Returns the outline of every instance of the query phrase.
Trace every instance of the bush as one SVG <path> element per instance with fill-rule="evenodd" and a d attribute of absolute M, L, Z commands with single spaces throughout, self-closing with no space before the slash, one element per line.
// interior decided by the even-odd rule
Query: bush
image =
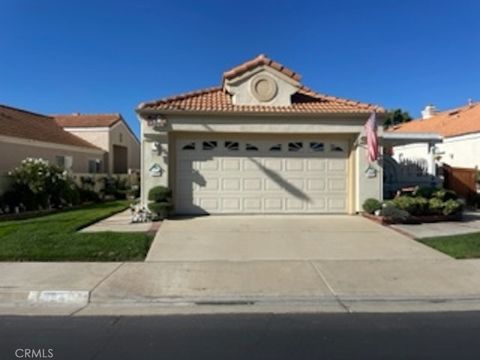
<path fill-rule="evenodd" d="M 400 222 L 398 223 L 404 222 L 409 218 L 410 214 L 406 211 L 398 208 L 390 204 L 385 206 L 384 206 L 381 211 L 383 217 L 393 222 Z"/>
<path fill-rule="evenodd" d="M 438 215 L 443 214 L 444 204 L 442 200 L 438 198 L 434 197 L 430 199 L 428 205 L 428 209 L 430 214 Z"/>
<path fill-rule="evenodd" d="M 169 212 L 173 208 L 172 199 L 172 191 L 166 187 L 162 186 L 156 186 L 149 190 L 148 199 L 153 202 L 148 204 L 149 210 L 157 215 L 159 219 L 163 219 L 167 217 Z"/>
<path fill-rule="evenodd" d="M 374 211 L 380 210 L 382 206 L 381 202 L 379 200 L 372 198 L 368 198 L 363 204 L 363 209 L 366 213 L 373 214 L 376 212 Z"/>
<path fill-rule="evenodd" d="M 405 211 L 413 215 L 421 215 L 426 213 L 428 209 L 428 200 L 423 197 L 412 197 L 403 195 L 405 196 L 400 196 L 392 200 L 393 205 L 397 208 Z"/>
<path fill-rule="evenodd" d="M 148 204 L 148 207 L 150 211 L 158 216 L 158 218 L 162 220 L 168 216 L 168 214 L 173 207 L 172 203 L 168 202 L 153 202 Z"/>
<path fill-rule="evenodd" d="M 172 193 L 172 191 L 168 188 L 164 186 L 157 186 L 150 189 L 148 196 L 148 200 L 155 202 L 167 202 L 171 201 Z"/>
<path fill-rule="evenodd" d="M 419 187 L 413 192 L 413 196 L 418 197 L 422 197 L 428 199 L 430 199 L 433 195 L 433 194 L 439 190 L 439 188 L 431 186 L 421 186 L 423 187 Z"/>
<path fill-rule="evenodd" d="M 443 214 L 446 215 L 452 215 L 460 213 L 463 209 L 463 207 L 462 203 L 457 200 L 450 199 L 443 203 Z"/>
<path fill-rule="evenodd" d="M 99 194 L 92 190 L 88 189 L 80 188 L 79 191 L 80 202 L 84 203 L 85 202 L 93 202 L 95 203 L 100 202 L 100 198 Z"/>
<path fill-rule="evenodd" d="M 442 189 L 440 189 L 433 193 L 433 197 L 439 198 L 441 200 L 445 202 L 445 201 L 452 200 L 457 200 L 458 198 L 458 196 L 454 191 L 450 190 Z"/>
<path fill-rule="evenodd" d="M 40 208 L 59 207 L 71 204 L 77 204 L 79 201 L 78 190 L 68 173 L 59 167 L 54 165 L 50 165 L 47 161 L 40 159 L 27 158 L 17 167 L 8 174 L 11 180 L 9 192 L 13 192 L 16 196 L 13 206 L 18 206 L 27 210 L 36 210 Z"/>

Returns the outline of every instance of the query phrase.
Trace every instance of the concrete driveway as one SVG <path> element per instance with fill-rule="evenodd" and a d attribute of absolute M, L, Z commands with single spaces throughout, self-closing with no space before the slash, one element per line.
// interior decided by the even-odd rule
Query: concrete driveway
<path fill-rule="evenodd" d="M 298 260 L 383 260 L 406 259 L 447 259 L 447 256 L 421 244 L 388 228 L 379 225 L 359 216 L 304 215 L 300 216 L 290 215 L 286 216 L 211 216 L 168 220 L 163 223 L 155 238 L 146 260 L 150 262 L 159 261 L 217 261 Z"/>

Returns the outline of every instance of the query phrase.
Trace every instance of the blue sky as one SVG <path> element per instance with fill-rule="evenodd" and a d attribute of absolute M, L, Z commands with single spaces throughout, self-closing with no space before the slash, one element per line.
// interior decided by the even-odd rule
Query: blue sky
<path fill-rule="evenodd" d="M 302 75 L 304 84 L 320 92 L 379 104 L 388 108 L 402 107 L 416 117 L 426 104 L 433 102 L 440 110 L 465 104 L 469 98 L 480 101 L 480 27 L 478 23 L 480 1 L 407 0 L 253 1 L 147 1 L 143 0 L 121 1 L 0 0 L 0 103 L 44 113 L 98 112 L 121 112 L 138 134 L 138 125 L 133 108 L 140 102 L 200 88 L 218 85 L 223 71 L 262 52 Z"/>

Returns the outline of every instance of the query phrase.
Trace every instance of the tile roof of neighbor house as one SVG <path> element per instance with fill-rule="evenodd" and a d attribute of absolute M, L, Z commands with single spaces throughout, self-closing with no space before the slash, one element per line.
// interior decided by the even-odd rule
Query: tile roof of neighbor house
<path fill-rule="evenodd" d="M 121 114 L 117 113 L 107 114 L 88 114 L 75 113 L 71 114 L 55 114 L 51 115 L 57 122 L 60 126 L 65 127 L 110 127 L 122 120 Z"/>
<path fill-rule="evenodd" d="M 140 104 L 138 108 L 140 110 L 148 109 L 155 110 L 206 112 L 257 113 L 368 113 L 373 111 L 384 112 L 382 107 L 375 105 L 318 93 L 302 85 L 292 97 L 292 103 L 288 106 L 260 105 L 237 105 L 233 104 L 231 95 L 221 87 L 215 87 L 199 90 Z M 224 73 L 224 78 L 230 78 L 240 74 L 259 65 L 265 65 L 270 66 L 275 69 L 296 80 L 300 80 L 300 76 L 282 65 L 269 59 L 264 54 L 260 56 L 234 68 Z"/>
<path fill-rule="evenodd" d="M 417 119 L 394 127 L 389 131 L 398 132 L 432 132 L 437 133 L 445 137 L 450 137 L 474 133 L 480 132 L 480 103 L 475 103 L 459 108 L 441 112 L 428 119 Z"/>
<path fill-rule="evenodd" d="M 58 144 L 75 146 L 100 150 L 98 147 L 66 131 L 56 123 L 55 119 L 51 117 L 4 105 L 0 105 L 0 135 L 27 139 L 52 143 Z"/>

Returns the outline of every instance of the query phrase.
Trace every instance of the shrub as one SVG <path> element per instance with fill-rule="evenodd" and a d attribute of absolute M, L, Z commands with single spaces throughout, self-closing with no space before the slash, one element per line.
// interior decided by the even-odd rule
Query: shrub
<path fill-rule="evenodd" d="M 443 203 L 443 214 L 446 215 L 453 215 L 458 213 L 462 211 L 463 207 L 462 203 L 457 200 L 449 199 Z"/>
<path fill-rule="evenodd" d="M 100 198 L 99 194 L 92 190 L 88 189 L 81 188 L 79 191 L 80 202 L 100 202 Z"/>
<path fill-rule="evenodd" d="M 419 187 L 413 192 L 413 196 L 418 197 L 422 197 L 428 199 L 430 199 L 433 195 L 433 194 L 439 190 L 439 188 L 431 186 L 421 186 L 423 187 Z"/>
<path fill-rule="evenodd" d="M 429 213 L 432 214 L 436 215 L 443 214 L 444 203 L 443 202 L 441 199 L 434 197 L 429 200 L 428 207 Z"/>
<path fill-rule="evenodd" d="M 392 200 L 393 205 L 397 208 L 405 211 L 413 215 L 420 215 L 425 214 L 428 208 L 428 201 L 426 198 L 420 197 L 400 196 Z"/>
<path fill-rule="evenodd" d="M 370 214 L 374 214 L 377 210 L 381 209 L 382 205 L 380 201 L 376 199 L 372 198 L 368 198 L 363 204 L 363 210 L 368 213 Z"/>
<path fill-rule="evenodd" d="M 453 200 L 457 200 L 458 198 L 458 196 L 454 191 L 450 190 L 442 189 L 440 189 L 433 193 L 433 197 L 439 198 L 440 200 L 444 201 Z"/>
<path fill-rule="evenodd" d="M 168 202 L 153 202 L 148 204 L 148 207 L 151 212 L 156 214 L 160 220 L 161 218 L 162 220 L 168 216 L 168 214 L 173 207 L 172 203 Z"/>
<path fill-rule="evenodd" d="M 409 218 L 410 214 L 406 211 L 398 208 L 390 204 L 383 207 L 381 211 L 383 217 L 393 222 L 404 222 Z"/>
<path fill-rule="evenodd" d="M 40 159 L 27 158 L 21 162 L 22 163 L 8 174 L 11 180 L 11 186 L 9 190 L 16 194 L 15 206 L 22 206 L 28 210 L 35 210 L 39 208 L 60 207 L 70 204 L 75 204 L 79 201 L 77 188 L 69 176 L 68 172 L 55 165 L 49 165 L 47 161 Z"/>
<path fill-rule="evenodd" d="M 148 199 L 153 202 L 149 203 L 148 206 L 149 210 L 157 215 L 159 219 L 163 219 L 168 216 L 169 211 L 173 208 L 172 201 L 172 191 L 166 187 L 162 186 L 156 186 L 149 190 Z"/>
<path fill-rule="evenodd" d="M 172 191 L 168 188 L 164 186 L 157 186 L 150 189 L 148 196 L 148 200 L 155 202 L 166 202 L 171 201 L 172 193 Z"/>

